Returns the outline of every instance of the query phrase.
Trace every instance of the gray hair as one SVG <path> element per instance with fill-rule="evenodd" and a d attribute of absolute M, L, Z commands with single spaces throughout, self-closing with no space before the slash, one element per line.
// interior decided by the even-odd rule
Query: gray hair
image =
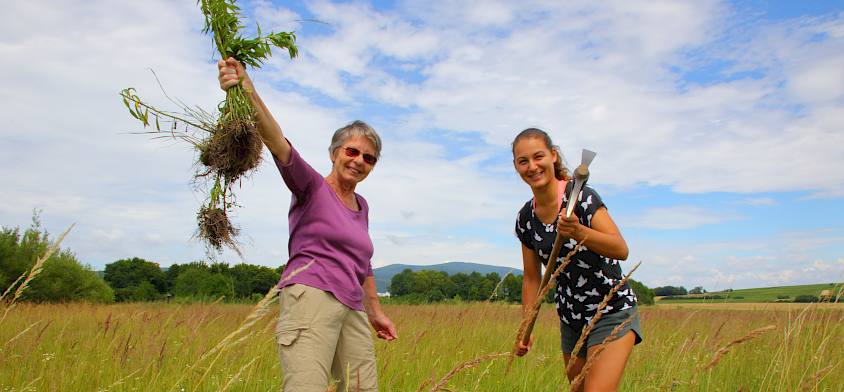
<path fill-rule="evenodd" d="M 381 146 L 382 146 L 380 137 L 373 128 L 363 121 L 356 120 L 343 127 L 336 130 L 333 136 L 329 149 L 329 153 L 331 154 L 351 137 L 354 136 L 365 136 L 372 142 L 375 147 L 375 156 L 380 159 Z"/>

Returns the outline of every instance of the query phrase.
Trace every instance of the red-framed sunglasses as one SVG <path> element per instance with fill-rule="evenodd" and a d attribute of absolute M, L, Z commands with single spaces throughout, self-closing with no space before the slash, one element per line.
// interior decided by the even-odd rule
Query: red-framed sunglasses
<path fill-rule="evenodd" d="M 351 147 L 345 147 L 344 151 L 345 151 L 346 156 L 354 158 L 361 155 L 361 151 L 355 148 Z M 378 158 L 373 155 L 367 153 L 363 153 L 363 160 L 368 164 L 373 166 L 377 162 Z"/>

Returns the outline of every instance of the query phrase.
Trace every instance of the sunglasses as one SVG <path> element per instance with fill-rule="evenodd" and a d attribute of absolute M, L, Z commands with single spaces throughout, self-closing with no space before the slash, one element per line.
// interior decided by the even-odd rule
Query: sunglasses
<path fill-rule="evenodd" d="M 355 148 L 351 147 L 345 147 L 345 154 L 346 156 L 354 158 L 361 155 L 361 151 Z M 364 162 L 370 165 L 375 165 L 378 159 L 373 155 L 365 153 L 364 152 L 363 157 Z"/>

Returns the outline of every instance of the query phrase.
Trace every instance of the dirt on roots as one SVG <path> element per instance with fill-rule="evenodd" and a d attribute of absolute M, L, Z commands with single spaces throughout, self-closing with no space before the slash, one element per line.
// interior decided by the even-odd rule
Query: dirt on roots
<path fill-rule="evenodd" d="M 218 173 L 229 182 L 232 182 L 254 169 L 261 163 L 263 144 L 255 124 L 250 121 L 233 121 L 219 124 L 216 132 L 209 138 L 199 145 L 200 154 L 199 161 L 209 169 L 197 176 L 206 176 L 212 173 Z"/>
<path fill-rule="evenodd" d="M 213 247 L 219 252 L 224 245 L 236 250 L 238 249 L 235 238 L 239 233 L 239 229 L 234 226 L 229 219 L 224 209 L 213 207 L 203 206 L 197 214 L 198 229 L 197 236 L 201 239 Z"/>

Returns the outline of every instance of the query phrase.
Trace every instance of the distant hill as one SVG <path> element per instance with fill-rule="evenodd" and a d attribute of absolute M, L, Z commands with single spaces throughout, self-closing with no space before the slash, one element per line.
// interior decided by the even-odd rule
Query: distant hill
<path fill-rule="evenodd" d="M 408 268 L 414 271 L 427 270 L 442 271 L 452 275 L 458 273 L 468 273 L 477 272 L 484 275 L 488 273 L 495 272 L 502 277 L 510 271 L 515 275 L 522 275 L 522 270 L 504 267 L 473 263 L 461 262 L 449 262 L 445 263 L 432 265 L 417 265 L 393 264 L 378 268 L 373 269 L 377 290 L 380 293 L 387 292 L 393 276 Z"/>

